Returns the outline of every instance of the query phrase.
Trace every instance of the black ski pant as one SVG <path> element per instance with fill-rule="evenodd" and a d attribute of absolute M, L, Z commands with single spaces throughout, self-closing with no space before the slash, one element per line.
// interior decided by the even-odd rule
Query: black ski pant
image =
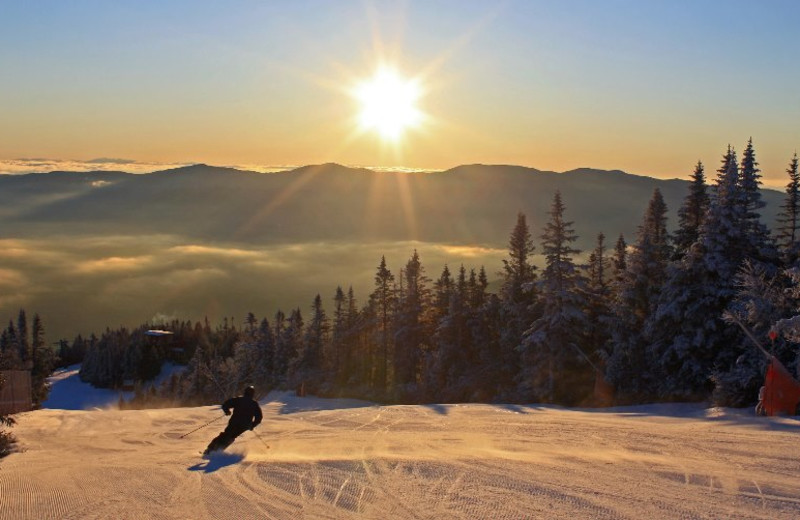
<path fill-rule="evenodd" d="M 206 450 L 208 452 L 223 450 L 233 443 L 236 438 L 250 428 L 247 426 L 229 424 L 224 431 L 211 441 Z"/>

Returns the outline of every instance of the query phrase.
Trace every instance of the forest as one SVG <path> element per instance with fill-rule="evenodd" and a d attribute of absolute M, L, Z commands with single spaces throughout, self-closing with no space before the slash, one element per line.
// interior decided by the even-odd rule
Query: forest
<path fill-rule="evenodd" d="M 798 314 L 800 241 L 800 175 L 796 153 L 786 171 L 788 180 L 778 222 L 771 231 L 761 220 L 760 172 L 752 139 L 739 157 L 729 145 L 710 184 L 701 161 L 696 165 L 673 232 L 668 231 L 668 209 L 659 190 L 654 190 L 635 237 L 597 235 L 593 251 L 581 252 L 573 246 L 577 238 L 565 199 L 555 192 L 542 230 L 530 230 L 525 213 L 519 213 L 508 238 L 508 250 L 495 292 L 490 290 L 489 275 L 483 266 L 445 266 L 437 276 L 429 274 L 416 250 L 398 270 L 381 258 L 375 269 L 373 291 L 361 296 L 341 285 L 332 290 L 329 304 L 318 294 L 307 309 L 296 308 L 263 318 L 251 312 L 244 320 L 226 319 L 220 324 L 174 320 L 166 323 L 146 323 L 134 329 L 120 328 L 60 342 L 56 354 L 62 366 L 81 362 L 80 379 L 102 388 L 136 387 L 136 398 L 120 404 L 133 407 L 211 404 L 238 393 L 245 384 L 254 384 L 260 396 L 276 388 L 323 396 L 362 398 L 383 403 L 534 402 L 573 406 L 709 400 L 720 406 L 745 406 L 755 403 L 768 361 L 734 321 L 741 321 L 761 339 L 771 330 L 782 330 L 767 348 L 796 376 L 798 367 L 797 340 L 788 324 Z M 35 317 L 32 341 L 28 341 L 23 310 L 16 326 L 11 322 L 0 338 L 0 366 L 36 365 L 43 352 L 40 321 Z M 186 366 L 158 386 L 148 385 L 166 361 Z M 534 255 L 544 260 L 534 266 Z"/>

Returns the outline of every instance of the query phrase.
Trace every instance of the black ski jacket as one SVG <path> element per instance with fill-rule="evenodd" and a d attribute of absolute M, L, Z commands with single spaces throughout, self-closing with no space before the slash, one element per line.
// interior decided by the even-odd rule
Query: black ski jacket
<path fill-rule="evenodd" d="M 243 429 L 251 429 L 257 426 L 262 420 L 262 412 L 257 401 L 245 396 L 240 396 L 226 400 L 222 405 L 223 410 L 227 415 L 233 407 L 233 412 L 228 424 L 230 426 L 234 426 Z"/>

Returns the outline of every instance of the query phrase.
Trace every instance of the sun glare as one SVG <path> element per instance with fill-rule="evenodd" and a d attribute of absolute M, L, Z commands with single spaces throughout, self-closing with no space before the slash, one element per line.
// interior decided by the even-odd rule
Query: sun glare
<path fill-rule="evenodd" d="M 359 123 L 363 130 L 374 130 L 385 140 L 396 141 L 401 137 L 406 129 L 413 128 L 419 125 L 422 119 L 422 114 L 415 104 L 420 97 L 421 91 L 418 81 L 406 79 L 400 76 L 395 69 L 384 67 L 376 72 L 374 76 L 358 85 L 353 92 L 360 105 Z"/>

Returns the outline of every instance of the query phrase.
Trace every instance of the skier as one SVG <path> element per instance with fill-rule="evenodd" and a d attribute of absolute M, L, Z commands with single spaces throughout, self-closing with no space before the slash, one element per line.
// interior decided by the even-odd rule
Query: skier
<path fill-rule="evenodd" d="M 231 398 L 225 401 L 222 405 L 222 409 L 226 415 L 231 415 L 231 409 L 233 409 L 233 413 L 225 430 L 212 440 L 206 449 L 203 453 L 204 456 L 215 451 L 223 450 L 229 446 L 239 435 L 248 430 L 253 430 L 262 420 L 262 412 L 258 402 L 254 400 L 255 390 L 253 386 L 246 387 L 242 396 Z"/>

